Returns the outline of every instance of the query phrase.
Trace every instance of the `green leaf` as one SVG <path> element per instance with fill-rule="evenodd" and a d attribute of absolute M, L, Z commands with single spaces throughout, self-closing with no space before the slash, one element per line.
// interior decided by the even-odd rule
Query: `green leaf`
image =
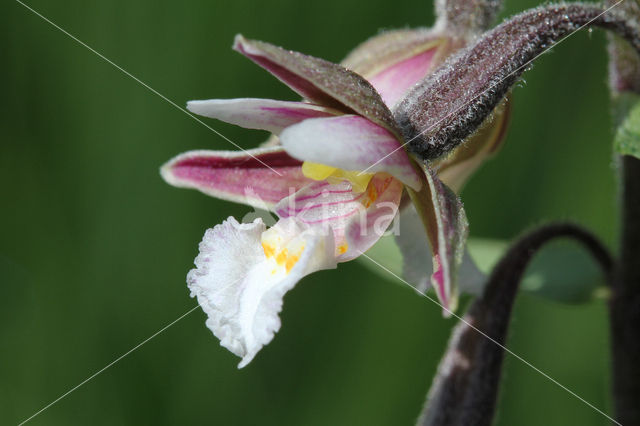
<path fill-rule="evenodd" d="M 375 262 L 370 261 L 366 256 L 361 256 L 357 259 L 369 269 L 389 279 L 393 280 L 392 274 L 399 277 L 403 277 L 403 258 L 400 250 L 393 236 L 387 235 L 379 239 L 370 249 L 366 251 L 367 256 L 375 260 Z M 384 268 L 380 267 L 377 263 L 383 266 Z"/>
<path fill-rule="evenodd" d="M 599 298 L 605 298 L 608 293 L 601 272 L 588 253 L 576 244 L 570 241 L 556 241 L 550 243 L 537 253 L 528 267 L 521 285 L 521 290 L 552 301 L 570 304 L 583 303 Z M 509 244 L 502 240 L 470 238 L 467 245 L 469 251 L 478 268 L 484 273 L 488 274 L 507 249 Z M 384 237 L 366 253 L 386 268 L 398 276 L 402 276 L 402 268 L 403 262 L 401 253 L 392 237 Z M 370 269 L 389 279 L 393 278 L 387 271 L 362 256 L 361 261 Z"/>
<path fill-rule="evenodd" d="M 587 302 L 596 298 L 605 296 L 607 293 L 602 274 L 598 266 L 588 252 L 574 242 L 568 241 L 555 241 L 546 245 L 536 254 L 527 268 L 525 275 L 521 284 L 521 289 L 547 299 L 569 304 Z M 469 239 L 469 250 L 479 269 L 483 272 L 488 274 L 510 245 L 506 242 L 498 240 L 478 239 Z"/>
<path fill-rule="evenodd" d="M 614 119 L 616 126 L 616 130 L 614 138 L 614 150 L 618 153 L 624 155 L 629 155 L 640 159 L 640 96 L 633 93 L 626 92 L 615 96 L 613 100 Z"/>

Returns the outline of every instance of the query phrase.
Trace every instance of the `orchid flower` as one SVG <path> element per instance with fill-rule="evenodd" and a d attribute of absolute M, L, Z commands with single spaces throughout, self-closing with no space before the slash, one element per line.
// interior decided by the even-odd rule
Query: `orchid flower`
<path fill-rule="evenodd" d="M 413 202 L 402 210 L 408 222 L 418 227 L 398 237 L 401 249 L 421 245 L 419 258 L 408 252 L 404 263 L 416 288 L 424 292 L 430 280 L 446 313 L 453 311 L 457 302 L 456 274 L 463 258 L 468 223 L 460 200 L 438 175 L 458 190 L 471 171 L 496 150 L 507 119 L 501 113 L 450 156 L 428 164 L 404 150 L 406 143 L 391 110 L 408 90 L 430 73 L 445 57 L 464 43 L 430 30 L 407 31 L 384 33 L 356 49 L 345 61 L 346 67 L 237 35 L 233 48 L 264 68 L 304 98 L 302 102 L 250 99 L 190 101 L 187 108 L 192 112 L 248 128 L 267 130 L 277 137 L 266 146 L 245 151 L 192 151 L 176 156 L 161 168 L 162 177 L 173 186 L 192 188 L 218 198 L 269 209 L 280 218 L 270 229 L 261 219 L 241 224 L 232 217 L 206 231 L 195 264 L 187 278 L 189 288 L 209 317 L 206 323 L 227 349 L 242 358 L 239 367 L 246 366 L 279 329 L 283 295 L 308 274 L 357 258 L 374 245 L 396 218 L 406 190 Z M 424 277 L 424 252 L 429 243 L 432 253 L 433 273 Z"/>

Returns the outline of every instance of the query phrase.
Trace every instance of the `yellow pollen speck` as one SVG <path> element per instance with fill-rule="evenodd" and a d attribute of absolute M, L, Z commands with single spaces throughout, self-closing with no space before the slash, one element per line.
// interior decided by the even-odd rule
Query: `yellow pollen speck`
<path fill-rule="evenodd" d="M 299 260 L 299 256 L 293 255 L 292 255 L 286 259 L 285 267 L 288 274 L 291 270 Z"/>
<path fill-rule="evenodd" d="M 348 249 L 348 247 L 349 247 L 347 242 L 344 242 L 337 247 L 337 253 L 340 255 L 345 253 Z"/>
<path fill-rule="evenodd" d="M 320 181 L 325 180 L 333 184 L 339 183 L 344 180 L 348 180 L 352 185 L 353 192 L 364 192 L 373 176 L 371 173 L 363 173 L 356 171 L 347 171 L 337 168 L 315 163 L 305 161 L 302 166 L 303 175 L 311 179 Z"/>
<path fill-rule="evenodd" d="M 274 275 L 284 270 L 288 274 L 300 259 L 301 254 L 304 250 L 304 245 L 295 244 L 293 248 L 291 246 L 282 248 L 282 244 L 283 240 L 281 236 L 272 233 L 265 238 L 268 242 L 262 241 L 262 247 L 266 257 L 271 262 L 272 268 L 270 271 L 272 275 Z M 295 253 L 290 253 L 292 248 Z"/>
<path fill-rule="evenodd" d="M 371 185 L 373 186 L 369 187 L 368 194 L 369 199 L 374 203 L 377 198 L 378 194 L 375 186 Z"/>
<path fill-rule="evenodd" d="M 263 251 L 264 251 L 266 258 L 273 257 L 275 253 L 275 248 L 272 246 L 266 243 L 262 242 Z"/>
<path fill-rule="evenodd" d="M 377 189 L 376 189 L 374 185 L 370 185 L 368 189 L 366 198 L 363 202 L 365 207 L 366 208 L 370 207 L 373 202 L 377 199 L 378 195 Z"/>
<path fill-rule="evenodd" d="M 277 264 L 281 266 L 284 265 L 287 260 L 288 256 L 288 252 L 286 248 L 279 252 L 275 259 Z"/>

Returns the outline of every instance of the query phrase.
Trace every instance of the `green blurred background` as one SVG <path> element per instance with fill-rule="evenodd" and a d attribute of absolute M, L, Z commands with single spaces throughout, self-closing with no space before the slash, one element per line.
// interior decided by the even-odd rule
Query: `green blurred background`
<path fill-rule="evenodd" d="M 0 176 L 0 424 L 17 424 L 193 307 L 184 281 L 204 230 L 232 214 L 239 218 L 249 209 L 167 186 L 159 177 L 158 166 L 177 153 L 195 148 L 228 149 L 232 146 L 17 3 L 8 0 L 0 9 L 2 103 Z M 413 425 L 455 320 L 444 320 L 437 306 L 394 281 L 387 280 L 354 262 L 306 278 L 286 298 L 281 331 L 246 369 L 236 370 L 237 358 L 221 347 L 204 324 L 205 314 L 197 310 L 35 418 L 33 425 L 91 424 L 348 425 Z M 229 48 L 236 32 L 338 62 L 352 47 L 384 28 L 429 26 L 434 18 L 430 1 L 365 2 L 350 0 L 245 2 L 117 0 L 102 2 L 30 0 L 29 5 L 179 105 L 190 99 L 253 97 L 296 99 L 295 93 Z M 473 237 L 512 238 L 525 229 L 549 219 L 572 219 L 593 229 L 612 247 L 616 239 L 616 192 L 606 76 L 605 38 L 601 32 L 582 31 L 539 59 L 513 96 L 513 120 L 504 150 L 475 176 L 463 193 Z M 606 308 L 603 301 L 568 307 L 523 293 L 517 302 L 508 347 L 595 405 L 610 413 Z M 498 425 L 605 425 L 607 419 L 517 360 L 507 356 Z M 266 136 L 213 121 L 206 122 L 245 148 L 255 147 Z M 528 0 L 507 3 L 503 17 L 538 4 Z"/>

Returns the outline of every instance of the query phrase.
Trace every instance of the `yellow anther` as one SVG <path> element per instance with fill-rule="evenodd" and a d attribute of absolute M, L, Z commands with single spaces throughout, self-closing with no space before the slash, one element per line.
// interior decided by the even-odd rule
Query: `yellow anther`
<path fill-rule="evenodd" d="M 321 164 L 304 161 L 302 165 L 302 171 L 305 176 L 311 179 L 316 180 L 325 180 L 335 172 L 337 168 L 332 167 Z"/>
<path fill-rule="evenodd" d="M 304 162 L 302 166 L 302 173 L 308 178 L 315 180 L 326 180 L 330 183 L 335 184 L 339 183 L 344 180 L 348 180 L 352 185 L 353 192 L 364 192 L 373 176 L 373 174 L 354 171 L 347 171 L 337 168 L 328 166 L 321 164 L 309 162 Z"/>

